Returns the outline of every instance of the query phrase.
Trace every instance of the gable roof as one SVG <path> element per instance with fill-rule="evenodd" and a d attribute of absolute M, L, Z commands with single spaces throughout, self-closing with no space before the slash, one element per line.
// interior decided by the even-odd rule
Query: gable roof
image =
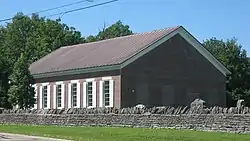
<path fill-rule="evenodd" d="M 203 47 L 201 43 L 197 40 L 188 32 L 181 26 L 160 30 L 156 30 L 151 32 L 148 32 L 110 39 L 94 42 L 62 47 L 49 54 L 37 61 L 31 64 L 30 69 L 32 75 L 36 78 L 67 75 L 76 74 L 99 71 L 106 71 L 111 70 L 120 69 L 126 66 L 143 55 L 155 48 L 175 35 L 179 34 L 193 46 L 222 73 L 226 75 L 231 73 L 210 53 Z"/>

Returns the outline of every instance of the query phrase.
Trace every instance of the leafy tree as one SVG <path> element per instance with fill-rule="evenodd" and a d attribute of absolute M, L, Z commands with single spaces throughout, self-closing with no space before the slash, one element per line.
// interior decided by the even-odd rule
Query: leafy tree
<path fill-rule="evenodd" d="M 85 41 L 80 32 L 74 29 L 76 28 L 70 27 L 65 24 L 60 23 L 60 20 L 53 21 L 55 20 L 46 19 L 35 14 L 31 17 L 25 16 L 22 13 L 18 13 L 13 19 L 13 20 L 4 27 L 0 27 L 0 52 L 1 56 L 0 77 L 1 82 L 0 85 L 0 106 L 3 106 L 5 108 L 9 108 L 10 103 L 8 102 L 13 102 L 13 98 L 8 97 L 7 93 L 9 88 L 8 82 L 11 74 L 13 73 L 14 69 L 13 67 L 18 59 L 19 59 L 22 53 L 25 53 L 25 58 L 27 59 L 27 63 L 30 64 L 35 61 L 57 49 L 62 46 L 71 45 L 81 43 Z M 11 101 L 7 101 L 6 99 L 12 99 Z"/>
<path fill-rule="evenodd" d="M 86 38 L 86 42 L 94 42 L 98 40 L 96 36 L 91 35 Z"/>
<path fill-rule="evenodd" d="M 14 69 L 12 74 L 10 76 L 10 87 L 8 91 L 8 97 L 9 95 L 8 101 L 14 106 L 18 105 L 19 108 L 24 109 L 33 107 L 33 106 L 35 103 L 35 97 L 34 99 L 35 94 L 34 87 L 33 89 L 32 84 L 34 84 L 34 80 L 28 68 L 29 68 L 28 61 L 24 55 L 22 53 L 19 59 L 18 57 L 18 59 L 14 65 Z"/>
<path fill-rule="evenodd" d="M 90 36 L 86 38 L 87 42 L 91 42 L 95 41 L 108 39 L 118 37 L 125 36 L 133 34 L 134 33 L 130 30 L 128 25 L 124 25 L 120 20 L 118 21 L 107 28 L 106 29 L 106 25 L 104 25 L 103 29 L 95 36 Z"/>
<path fill-rule="evenodd" d="M 73 27 L 69 27 L 65 24 L 60 23 L 60 20 L 56 20 L 56 21 L 39 17 L 38 15 L 34 15 L 31 17 L 25 16 L 21 13 L 18 13 L 13 19 L 12 23 L 9 23 L 6 28 L 5 37 L 3 47 L 6 53 L 9 57 L 10 65 L 14 66 L 13 65 L 22 52 L 25 52 L 28 58 L 27 58 L 30 63 L 35 61 L 55 50 L 62 46 L 71 45 L 85 42 L 84 41 L 84 38 L 81 37 L 81 32 L 77 31 Z"/>
<path fill-rule="evenodd" d="M 228 102 L 229 106 L 235 105 L 235 101 L 239 99 L 245 99 L 247 105 L 250 105 L 250 95 L 249 91 L 250 85 L 250 64 L 248 60 L 246 50 L 242 49 L 242 46 L 238 44 L 236 39 L 234 38 L 226 41 L 215 39 L 217 38 L 212 38 L 208 40 L 207 40 L 203 43 L 206 48 L 223 64 L 230 70 L 232 74 L 229 77 L 229 82 L 227 86 Z"/>
<path fill-rule="evenodd" d="M 4 60 L 2 56 L 0 56 L 0 107 L 11 108 L 11 106 L 9 102 L 8 101 L 8 97 L 7 92 L 9 87 L 8 86 L 8 81 L 5 80 L 8 80 L 8 75 L 7 75 L 8 73 L 6 67 L 6 63 L 5 58 Z"/>
<path fill-rule="evenodd" d="M 4 27 L 0 27 L 0 55 L 1 53 L 0 58 L 0 107 L 9 108 L 11 108 L 11 106 L 9 102 L 8 101 L 7 90 L 8 92 L 8 82 L 7 84 L 8 76 L 8 70 L 9 72 L 7 65 L 7 58 L 5 58 L 3 50 L 1 49 L 3 45 L 5 29 Z"/>

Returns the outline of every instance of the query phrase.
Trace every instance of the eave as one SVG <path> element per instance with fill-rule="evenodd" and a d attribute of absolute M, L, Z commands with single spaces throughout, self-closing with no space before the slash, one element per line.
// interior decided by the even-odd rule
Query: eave
<path fill-rule="evenodd" d="M 108 71 L 117 70 L 121 69 L 121 65 L 117 64 L 116 65 L 102 66 L 88 68 L 76 69 L 68 70 L 58 71 L 42 73 L 36 74 L 32 74 L 35 79 L 43 78 L 56 77 L 70 75 L 75 75 L 88 73 L 99 72 Z"/>

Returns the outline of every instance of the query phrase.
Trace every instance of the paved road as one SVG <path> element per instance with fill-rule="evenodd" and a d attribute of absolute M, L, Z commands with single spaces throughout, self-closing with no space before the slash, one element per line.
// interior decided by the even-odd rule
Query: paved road
<path fill-rule="evenodd" d="M 68 140 L 54 139 L 50 138 L 38 137 L 32 136 L 20 135 L 14 134 L 4 133 L 0 133 L 0 141 L 66 141 Z"/>

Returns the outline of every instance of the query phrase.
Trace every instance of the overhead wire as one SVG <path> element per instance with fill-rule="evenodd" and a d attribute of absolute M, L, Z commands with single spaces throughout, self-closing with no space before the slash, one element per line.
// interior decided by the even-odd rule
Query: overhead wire
<path fill-rule="evenodd" d="M 56 7 L 43 10 L 36 12 L 31 13 L 29 14 L 25 14 L 25 16 L 27 16 L 31 15 L 35 13 L 37 14 L 46 12 L 59 9 L 70 6 L 81 3 L 86 2 L 93 2 L 96 0 L 82 0 L 80 1 L 79 1 L 72 3 Z M 70 13 L 72 12 L 81 10 L 86 9 L 93 7 L 94 7 L 106 4 L 117 1 L 119 0 L 113 0 L 111 1 L 105 2 L 89 6 L 75 9 L 67 11 L 54 14 L 48 15 L 49 16 L 45 16 L 43 17 L 48 17 L 65 14 Z M 0 22 L 2 22 L 12 20 L 12 18 L 8 18 L 0 20 Z"/>
<path fill-rule="evenodd" d="M 72 3 L 60 6 L 56 7 L 43 10 L 36 12 L 34 12 L 26 15 L 32 15 L 34 13 L 42 13 L 55 10 L 70 6 L 77 4 L 79 4 L 85 2 L 94 2 L 94 0 L 82 0 Z"/>
<path fill-rule="evenodd" d="M 59 6 L 52 8 L 47 9 L 35 12 L 27 14 L 24 15 L 27 16 L 31 15 L 35 13 L 37 14 L 46 12 L 55 10 L 66 7 L 81 3 L 86 2 L 92 2 L 95 0 L 80 0 L 82 1 L 73 2 L 75 3 L 70 3 L 65 5 Z M 0 20 L 0 22 L 2 22 L 12 20 L 12 18 L 8 18 Z"/>
<path fill-rule="evenodd" d="M 82 10 L 90 8 L 99 6 L 107 4 L 118 1 L 119 0 L 112 0 L 110 1 L 109 1 L 101 3 L 88 6 L 84 7 L 71 10 L 70 10 L 63 12 L 58 13 L 49 15 L 47 16 L 43 16 L 45 17 L 49 17 L 61 15 L 63 14 L 64 15 L 68 13 L 69 13 Z"/>

